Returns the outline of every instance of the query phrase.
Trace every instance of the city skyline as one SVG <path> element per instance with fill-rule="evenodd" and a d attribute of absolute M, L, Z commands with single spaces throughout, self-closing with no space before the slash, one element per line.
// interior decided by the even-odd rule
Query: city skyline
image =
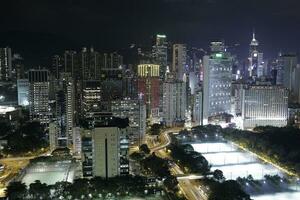
<path fill-rule="evenodd" d="M 14 0 L 3 3 L 4 10 L 0 14 L 0 198 L 6 197 L 10 200 L 32 199 L 93 199 L 198 200 L 300 200 L 300 64 L 299 55 L 300 15 L 298 11 L 300 3 L 294 0 L 136 0 L 87 1 L 75 0 L 35 0 L 29 1 Z"/>
<path fill-rule="evenodd" d="M 146 45 L 156 33 L 166 34 L 170 40 L 179 43 L 186 43 L 190 46 L 204 48 L 208 46 L 210 40 L 217 40 L 224 39 L 228 45 L 241 44 L 237 48 L 238 54 L 244 57 L 247 53 L 247 48 L 253 29 L 257 31 L 257 38 L 261 43 L 261 47 L 267 57 L 275 57 L 279 51 L 288 52 L 299 52 L 298 45 L 300 32 L 296 25 L 300 23 L 300 16 L 295 8 L 299 7 L 299 2 L 291 0 L 285 1 L 272 1 L 268 0 L 260 1 L 250 0 L 246 2 L 235 1 L 209 0 L 204 1 L 158 0 L 149 2 L 145 1 L 113 1 L 92 1 L 87 4 L 80 1 L 34 1 L 30 3 L 19 1 L 4 2 L 5 11 L 0 14 L 2 19 L 7 19 L 0 21 L 1 27 L 5 27 L 0 32 L 0 43 L 6 46 L 10 46 L 36 65 L 43 65 L 46 59 L 52 55 L 68 49 L 79 49 L 83 46 L 93 46 L 97 49 L 116 50 L 123 50 L 128 48 L 132 42 L 138 45 Z"/>

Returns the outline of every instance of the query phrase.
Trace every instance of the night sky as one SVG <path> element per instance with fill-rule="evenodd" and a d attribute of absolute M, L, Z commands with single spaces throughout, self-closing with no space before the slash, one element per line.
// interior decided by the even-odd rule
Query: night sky
<path fill-rule="evenodd" d="M 34 60 L 35 64 L 55 53 L 59 53 L 66 49 L 78 49 L 82 46 L 88 46 L 92 45 L 98 50 L 105 50 L 109 51 L 127 48 L 132 43 L 147 45 L 146 41 L 151 41 L 151 35 L 158 33 L 165 33 L 170 41 L 185 43 L 192 46 L 207 48 L 209 40 L 224 39 L 228 45 L 236 43 L 240 44 L 238 51 L 241 56 L 246 56 L 253 28 L 255 29 L 261 48 L 268 57 L 274 57 L 279 50 L 290 52 L 299 52 L 300 48 L 300 0 L 294 0 L 162 0 L 68 0 L 2 0 L 1 4 L 0 19 L 0 46 L 10 45 L 14 50 L 19 52 L 28 60 Z"/>

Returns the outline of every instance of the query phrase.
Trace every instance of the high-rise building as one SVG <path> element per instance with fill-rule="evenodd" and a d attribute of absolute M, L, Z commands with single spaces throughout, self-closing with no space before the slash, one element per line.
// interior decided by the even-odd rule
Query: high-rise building
<path fill-rule="evenodd" d="M 100 102 L 101 104 L 101 94 L 102 90 L 101 89 L 101 85 L 100 81 L 84 81 L 83 85 L 82 102 L 82 115 L 86 117 L 91 116 L 92 116 L 94 112 L 97 112 L 101 111 Z"/>
<path fill-rule="evenodd" d="M 255 33 L 253 31 L 253 36 L 250 44 L 249 57 L 249 67 L 248 69 L 249 73 L 249 77 L 250 77 L 254 80 L 263 76 L 264 75 L 263 72 L 264 71 L 263 67 L 263 53 L 259 52 L 258 49 L 259 43 L 256 39 L 255 37 Z"/>
<path fill-rule="evenodd" d="M 290 93 L 289 99 L 291 102 L 300 103 L 299 98 L 299 94 L 300 82 L 299 83 L 300 76 L 300 72 L 298 64 L 297 66 L 298 59 L 297 61 L 297 56 L 294 54 L 283 54 L 278 57 L 277 75 L 277 85 L 282 85 L 288 89 Z"/>
<path fill-rule="evenodd" d="M 173 52 L 172 67 L 172 71 L 175 75 L 177 80 L 183 80 L 183 76 L 186 72 L 186 64 L 187 54 L 186 45 L 184 44 L 174 44 L 173 47 Z"/>
<path fill-rule="evenodd" d="M 194 97 L 193 114 L 193 119 L 192 119 L 194 123 L 196 126 L 199 125 L 203 125 L 203 93 L 201 89 L 199 89 L 195 91 Z"/>
<path fill-rule="evenodd" d="M 3 48 L 0 48 L 0 81 L 7 81 L 11 79 L 12 73 L 11 75 L 12 69 L 12 57 L 11 48 L 7 47 Z"/>
<path fill-rule="evenodd" d="M 123 97 L 128 97 L 133 99 L 137 97 L 138 95 L 138 81 L 137 77 L 133 71 L 129 69 L 127 69 L 124 74 L 123 81 L 122 86 L 123 84 Z"/>
<path fill-rule="evenodd" d="M 166 68 L 168 64 L 168 48 L 167 39 L 166 35 L 157 34 L 156 37 L 155 43 L 152 47 L 152 54 L 154 62 L 154 63 L 159 65 L 160 67 L 160 74 L 161 78 L 165 78 L 162 76 L 164 76 L 166 72 Z"/>
<path fill-rule="evenodd" d="M 71 145 L 72 144 L 72 140 L 74 121 L 74 87 L 73 80 L 71 76 L 71 73 L 61 73 L 60 75 L 59 84 L 57 88 L 56 95 L 56 122 L 58 127 L 57 138 L 57 143 L 58 147 L 67 147 Z"/>
<path fill-rule="evenodd" d="M 30 70 L 28 74 L 29 80 L 29 105 L 30 119 L 33 120 L 37 120 L 41 122 L 41 123 L 48 124 L 52 114 L 50 111 L 49 102 L 49 80 L 48 78 L 49 74 L 48 70 L 44 70 L 42 69 L 40 70 Z"/>
<path fill-rule="evenodd" d="M 18 99 L 18 105 L 23 106 L 28 106 L 29 104 L 29 83 L 28 79 L 18 79 L 17 82 Z"/>
<path fill-rule="evenodd" d="M 151 117 L 155 118 L 159 116 L 159 110 L 160 92 L 159 82 L 160 83 L 159 77 L 160 79 L 159 72 L 159 65 L 149 64 L 140 64 L 142 65 L 138 65 L 138 90 L 139 96 L 141 96 L 144 101 L 146 105 L 146 108 L 147 118 Z"/>
<path fill-rule="evenodd" d="M 76 51 L 68 50 L 64 52 L 64 72 L 69 73 L 71 73 L 71 75 L 73 78 L 74 79 L 82 76 L 79 70 L 79 66 L 77 53 Z"/>
<path fill-rule="evenodd" d="M 123 127 L 113 126 L 109 125 L 103 126 L 96 126 L 89 130 L 84 130 L 82 134 L 82 158 L 83 162 L 82 164 L 84 177 L 99 176 L 99 177 L 108 178 L 121 175 L 125 175 L 129 174 L 129 166 L 128 151 L 129 147 L 128 134 L 129 130 L 128 127 Z"/>
<path fill-rule="evenodd" d="M 187 99 L 186 82 L 177 80 L 168 80 L 163 83 L 163 120 L 166 124 L 167 126 L 171 126 L 177 123 L 184 122 L 187 109 Z"/>
<path fill-rule="evenodd" d="M 102 97 L 102 101 L 105 102 L 109 103 L 114 100 L 119 99 L 121 99 L 123 96 L 123 69 L 121 68 L 103 68 L 102 67 L 100 76 L 101 76 Z"/>
<path fill-rule="evenodd" d="M 129 135 L 130 137 L 130 142 L 140 145 L 143 141 L 146 129 L 146 107 L 144 103 L 144 101 L 137 99 L 124 98 L 123 100 L 119 100 L 115 101 L 112 102 L 111 111 L 114 117 L 123 118 L 128 118 L 129 120 L 129 125 L 131 128 L 132 132 L 133 133 Z"/>
<path fill-rule="evenodd" d="M 293 96 L 292 97 L 293 99 L 292 100 L 297 103 L 300 104 L 300 65 L 299 63 L 295 69 L 294 68 L 293 77 L 293 85 L 292 89 L 293 87 L 292 94 Z"/>
<path fill-rule="evenodd" d="M 99 80 L 100 78 L 100 69 L 101 69 L 99 57 L 99 53 L 92 48 L 92 47 L 89 49 L 85 47 L 84 47 L 81 52 L 81 57 L 80 62 L 81 60 L 82 78 L 84 80 Z"/>
<path fill-rule="evenodd" d="M 204 68 L 203 96 L 203 104 L 204 102 L 203 111 L 203 116 L 204 124 L 209 123 L 209 118 L 214 116 L 221 115 L 227 113 L 227 114 L 231 113 L 231 87 L 232 65 L 232 58 L 229 53 L 224 51 L 225 50 L 223 42 L 211 42 L 211 55 L 204 56 L 203 60 Z"/>
<path fill-rule="evenodd" d="M 24 60 L 20 54 L 15 54 L 13 55 L 12 64 L 12 80 L 14 81 L 20 79 L 24 79 L 25 77 Z"/>
<path fill-rule="evenodd" d="M 282 86 L 260 85 L 254 85 L 243 89 L 242 96 L 242 114 L 243 126 L 242 124 L 243 129 L 252 129 L 258 126 L 273 126 L 282 127 L 287 125 L 288 115 L 288 90 Z"/>
<path fill-rule="evenodd" d="M 52 58 L 52 68 L 51 70 L 52 76 L 53 74 L 56 79 L 59 79 L 59 76 L 62 71 L 63 73 L 64 68 L 63 70 L 63 61 L 60 55 L 54 55 Z"/>
<path fill-rule="evenodd" d="M 116 69 L 122 67 L 123 63 L 123 56 L 120 55 L 116 52 L 114 52 L 109 54 L 105 53 L 103 55 L 103 63 L 102 67 L 108 69 Z"/>

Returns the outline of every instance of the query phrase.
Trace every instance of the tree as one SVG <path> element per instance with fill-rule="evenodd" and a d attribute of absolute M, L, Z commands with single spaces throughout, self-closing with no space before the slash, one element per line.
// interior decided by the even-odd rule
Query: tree
<path fill-rule="evenodd" d="M 134 160 L 139 161 L 141 161 L 144 157 L 145 156 L 141 153 L 137 152 L 133 152 L 132 155 L 131 153 L 129 157 Z"/>
<path fill-rule="evenodd" d="M 73 183 L 67 188 L 66 189 L 67 192 L 71 194 L 73 198 L 81 198 L 82 195 L 85 195 L 90 193 L 90 187 L 89 180 L 85 179 L 75 179 Z"/>
<path fill-rule="evenodd" d="M 159 135 L 162 127 L 161 124 L 156 124 L 158 123 L 154 124 L 153 124 L 150 129 L 150 134 L 153 135 Z"/>
<path fill-rule="evenodd" d="M 215 180 L 220 182 L 225 180 L 225 178 L 222 171 L 217 169 L 215 171 L 214 169 L 213 176 L 213 177 Z"/>
<path fill-rule="evenodd" d="M 7 196 L 9 200 L 21 200 L 25 198 L 27 194 L 27 188 L 25 184 L 20 182 L 11 182 L 7 187 L 6 191 L 4 192 L 6 192 L 6 196 Z"/>
<path fill-rule="evenodd" d="M 30 184 L 29 187 L 29 194 L 35 199 L 50 199 L 50 188 L 47 184 L 43 183 L 42 183 L 38 180 L 34 181 L 36 182 Z"/>
<path fill-rule="evenodd" d="M 241 187 L 237 182 L 237 181 L 232 180 L 228 180 L 221 183 L 217 182 L 211 185 L 211 192 L 209 196 L 208 200 L 251 200 L 249 195 L 243 191 Z"/>
<path fill-rule="evenodd" d="M 150 152 L 150 150 L 148 146 L 146 145 L 148 144 L 142 144 L 139 148 L 139 150 L 145 153 L 145 154 L 149 154 Z"/>
<path fill-rule="evenodd" d="M 65 190 L 69 187 L 70 187 L 71 183 L 63 181 L 61 182 L 56 182 L 55 185 L 52 186 L 53 190 L 54 188 L 53 199 L 58 199 L 62 197 L 65 197 L 70 194 Z"/>
<path fill-rule="evenodd" d="M 0 120 L 0 138 L 2 138 L 10 134 L 12 130 L 12 127 L 9 121 L 5 120 Z"/>
<path fill-rule="evenodd" d="M 141 164 L 145 170 L 151 170 L 152 174 L 153 173 L 159 177 L 164 178 L 170 176 L 170 173 L 168 165 L 168 161 L 159 157 L 157 157 L 153 152 L 153 154 L 141 161 Z"/>

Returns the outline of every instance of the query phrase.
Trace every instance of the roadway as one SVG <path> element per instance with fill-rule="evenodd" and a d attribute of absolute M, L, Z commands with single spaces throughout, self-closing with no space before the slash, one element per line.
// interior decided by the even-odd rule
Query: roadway
<path fill-rule="evenodd" d="M 209 198 L 208 197 L 202 186 L 200 186 L 197 182 L 190 179 L 189 178 L 185 179 L 181 179 L 179 178 L 178 180 L 179 184 L 179 188 L 183 195 L 189 200 L 206 200 Z M 166 152 L 164 149 L 171 143 L 171 139 L 169 135 L 169 134 L 173 132 L 177 132 L 181 129 L 176 128 L 170 129 L 169 129 L 162 132 L 159 137 L 161 142 L 157 144 L 156 140 L 151 138 L 147 138 L 147 144 L 151 151 L 151 152 L 155 152 L 157 156 L 164 158 L 170 158 L 170 157 Z M 170 169 L 171 173 L 175 176 L 185 176 L 184 172 L 182 171 L 178 165 L 174 163 Z"/>

